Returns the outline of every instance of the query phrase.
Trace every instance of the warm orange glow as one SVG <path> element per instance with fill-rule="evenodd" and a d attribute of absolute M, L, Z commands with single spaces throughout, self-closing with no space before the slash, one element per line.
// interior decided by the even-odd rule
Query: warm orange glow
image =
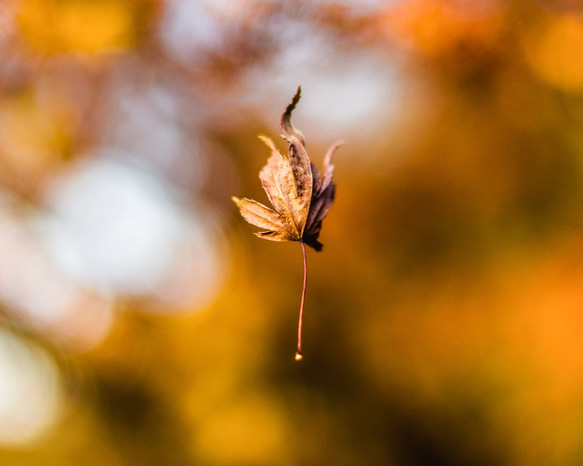
<path fill-rule="evenodd" d="M 452 6 L 451 2 L 440 0 L 416 0 L 404 2 L 389 6 L 383 18 L 383 24 L 386 34 L 403 45 L 411 47 L 417 52 L 432 56 L 454 52 L 456 48 L 463 48 L 469 46 L 493 46 L 498 35 L 500 24 L 498 8 L 494 2 L 482 2 L 478 4 L 471 2 L 461 2 L 456 6 Z"/>
<path fill-rule="evenodd" d="M 583 60 L 578 59 L 580 52 L 583 48 L 583 19 L 573 16 L 558 16 L 549 18 L 548 22 L 543 24 L 541 30 L 533 31 L 526 44 L 527 56 L 534 71 L 543 79 L 553 85 L 566 91 L 577 92 L 583 91 Z"/>
<path fill-rule="evenodd" d="M 36 50 L 47 53 L 76 52 L 91 54 L 102 52 L 110 52 L 121 51 L 132 45 L 135 40 L 134 19 L 135 11 L 139 3 L 124 0 L 122 1 L 108 0 L 96 2 L 91 0 L 29 0 L 22 2 L 18 15 L 19 23 L 22 31 L 27 40 Z"/>
<path fill-rule="evenodd" d="M 432 0 L 280 2 L 257 0 L 0 0 L 0 464 L 110 466 L 191 465 L 353 465 L 498 464 L 510 466 L 580 464 L 583 388 L 583 92 L 583 21 L 573 2 Z M 267 201 L 257 175 L 266 160 L 257 132 L 278 139 L 278 118 L 300 83 L 303 99 L 292 115 L 294 126 L 305 132 L 310 160 L 319 168 L 332 141 L 347 141 L 335 159 L 336 200 L 319 232 L 323 251 L 308 251 L 309 279 L 302 297 L 303 269 L 297 246 L 256 240 L 230 200 L 234 194 Z M 302 343 L 296 356 L 298 311 L 303 305 Z"/>

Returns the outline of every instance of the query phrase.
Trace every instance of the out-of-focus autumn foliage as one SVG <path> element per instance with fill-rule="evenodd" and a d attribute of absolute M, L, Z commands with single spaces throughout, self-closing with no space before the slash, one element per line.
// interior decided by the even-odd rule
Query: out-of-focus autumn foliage
<path fill-rule="evenodd" d="M 562 465 L 583 463 L 583 59 L 583 13 L 577 1 L 329 0 L 306 2 L 179 0 L 3 0 L 0 11 L 0 464 L 115 466 L 272 464 L 397 465 Z M 263 194 L 256 178 L 266 155 L 256 133 L 276 136 L 274 124 L 300 82 L 303 90 L 302 105 L 294 111 L 294 125 L 308 133 L 310 159 L 319 166 L 330 143 L 339 138 L 348 142 L 335 161 L 338 196 L 321 237 L 327 252 L 312 256 L 304 325 L 305 360 L 298 364 L 292 356 L 302 271 L 297 247 L 256 241 L 242 224 L 229 197 L 241 193 L 257 199 Z"/>

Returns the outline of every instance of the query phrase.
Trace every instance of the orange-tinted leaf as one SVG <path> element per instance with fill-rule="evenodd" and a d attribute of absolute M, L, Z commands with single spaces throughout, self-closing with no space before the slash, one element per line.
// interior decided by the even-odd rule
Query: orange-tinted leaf
<path fill-rule="evenodd" d="M 240 209 L 241 214 L 249 223 L 269 231 L 265 233 L 272 233 L 272 236 L 262 235 L 262 237 L 276 241 L 288 241 L 292 239 L 291 234 L 286 228 L 285 224 L 282 222 L 281 217 L 278 213 L 259 203 L 253 200 L 245 199 L 240 199 L 233 196 L 233 199 Z"/>
<path fill-rule="evenodd" d="M 268 161 L 259 174 L 263 186 L 275 210 L 281 214 L 281 218 L 287 230 L 293 234 L 295 240 L 299 240 L 302 236 L 307 217 L 310 201 L 311 188 L 307 191 L 305 187 L 299 186 L 293 169 L 291 159 L 287 156 L 280 153 L 275 147 L 272 141 L 268 138 L 261 136 L 260 137 L 272 150 L 272 154 Z"/>
<path fill-rule="evenodd" d="M 255 234 L 261 238 L 276 241 L 300 241 L 304 268 L 304 277 L 298 327 L 298 343 L 295 359 L 299 361 L 303 358 L 302 347 L 302 323 L 307 279 L 306 244 L 319 252 L 323 246 L 318 240 L 323 220 L 334 202 L 335 192 L 335 185 L 332 181 L 334 167 L 331 162 L 333 154 L 341 143 L 337 143 L 330 148 L 325 156 L 323 174 L 311 163 L 305 148 L 304 136 L 291 124 L 291 115 L 301 96 L 301 87 L 298 87 L 297 92 L 283 114 L 280 124 L 283 139 L 289 143 L 288 154 L 281 154 L 269 137 L 259 137 L 271 150 L 271 155 L 259 174 L 260 179 L 274 210 L 252 200 L 232 197 L 240 209 L 242 215 L 248 222 L 266 230 Z"/>
<path fill-rule="evenodd" d="M 280 126 L 282 133 L 282 138 L 289 143 L 288 153 L 297 192 L 298 199 L 300 200 L 298 208 L 303 209 L 303 212 L 294 212 L 294 217 L 301 221 L 300 236 L 299 240 L 303 234 L 312 197 L 313 189 L 313 178 L 310 160 L 304 146 L 305 146 L 304 138 L 302 134 L 291 125 L 291 115 L 301 96 L 301 87 L 298 87 L 296 94 L 282 116 Z"/>
<path fill-rule="evenodd" d="M 260 179 L 274 210 L 268 208 L 252 200 L 234 198 L 241 211 L 242 216 L 250 223 L 266 230 L 256 234 L 262 238 L 277 241 L 302 241 L 318 251 L 323 247 L 318 241 L 322 222 L 334 202 L 335 186 L 332 181 L 334 168 L 331 162 L 334 151 L 342 143 L 337 143 L 331 147 L 325 157 L 323 174 L 311 163 L 305 148 L 305 142 L 302 133 L 292 126 L 291 115 L 301 97 L 301 86 L 297 92 L 283 114 L 280 123 L 282 138 L 289 143 L 288 154 L 282 154 L 275 146 L 272 140 L 264 136 L 258 136 L 271 150 L 271 155 L 259 174 Z"/>

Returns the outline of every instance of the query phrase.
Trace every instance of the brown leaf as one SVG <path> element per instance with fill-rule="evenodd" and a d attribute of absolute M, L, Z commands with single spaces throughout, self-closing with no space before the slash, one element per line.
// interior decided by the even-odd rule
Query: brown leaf
<path fill-rule="evenodd" d="M 302 360 L 302 322 L 307 279 L 306 244 L 319 252 L 323 246 L 318 240 L 323 220 L 333 204 L 335 195 L 335 185 L 332 180 L 334 168 L 331 162 L 333 154 L 342 143 L 336 143 L 326 153 L 322 175 L 311 162 L 306 152 L 304 136 L 291 124 L 291 115 L 301 97 L 301 86 L 283 113 L 280 124 L 283 139 L 288 142 L 288 154 L 281 154 L 270 138 L 263 136 L 259 137 L 271 150 L 271 155 L 259 174 L 262 185 L 273 207 L 271 209 L 253 200 L 233 198 L 245 220 L 252 224 L 265 230 L 254 234 L 262 238 L 274 241 L 299 241 L 301 245 L 304 269 L 304 277 L 298 327 L 298 341 L 296 360 Z"/>
<path fill-rule="evenodd" d="M 250 223 L 267 231 L 256 233 L 259 237 L 275 241 L 301 241 L 318 251 L 322 250 L 322 245 L 318 240 L 323 220 L 334 202 L 335 186 L 332 180 L 334 167 L 330 161 L 335 150 L 341 143 L 332 146 L 325 157 L 323 174 L 311 163 L 305 148 L 305 141 L 301 132 L 294 128 L 291 122 L 291 115 L 301 97 L 301 86 L 283 114 L 280 123 L 282 138 L 288 142 L 288 154 L 281 153 L 275 146 L 272 140 L 264 136 L 259 137 L 271 150 L 271 155 L 259 174 L 262 185 L 273 207 L 273 210 L 252 200 L 233 198 L 240 209 L 242 216 Z"/>
<path fill-rule="evenodd" d="M 234 197 L 233 198 L 240 210 L 242 216 L 250 223 L 269 231 L 256 233 L 258 236 L 275 241 L 289 241 L 294 239 L 293 235 L 289 230 L 278 212 L 272 210 L 256 201 L 247 199 L 241 199 Z"/>
<path fill-rule="evenodd" d="M 291 157 L 280 153 L 269 138 L 261 136 L 260 138 L 271 148 L 272 154 L 267 163 L 260 172 L 259 177 L 271 203 L 276 211 L 280 213 L 287 230 L 292 234 L 292 240 L 298 240 L 302 237 L 311 199 L 311 171 L 308 179 L 303 172 L 296 175 L 296 171 L 293 166 Z"/>
<path fill-rule="evenodd" d="M 324 173 L 321 178 L 319 173 L 313 170 L 314 176 L 314 189 L 303 238 L 305 243 L 318 251 L 322 250 L 322 245 L 318 240 L 319 234 L 322 226 L 322 222 L 333 204 L 335 197 L 335 185 L 332 181 L 334 167 L 331 163 L 332 156 L 337 148 L 344 143 L 339 142 L 335 144 L 329 149 L 324 161 Z"/>

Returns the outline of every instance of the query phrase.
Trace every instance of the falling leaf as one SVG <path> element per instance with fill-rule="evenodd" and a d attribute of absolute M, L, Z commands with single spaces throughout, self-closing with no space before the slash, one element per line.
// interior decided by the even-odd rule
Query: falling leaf
<path fill-rule="evenodd" d="M 301 87 L 298 87 L 297 92 L 281 117 L 280 127 L 283 139 L 289 144 L 288 153 L 280 153 L 271 139 L 264 136 L 259 137 L 271 150 L 271 156 L 258 175 L 274 209 L 268 207 L 254 200 L 233 198 L 245 220 L 265 231 L 254 233 L 261 238 L 279 242 L 298 241 L 301 245 L 304 269 L 304 276 L 298 327 L 298 341 L 296 360 L 302 360 L 302 323 L 307 279 L 306 244 L 319 252 L 323 246 L 318 240 L 323 221 L 334 202 L 335 188 L 333 181 L 333 172 L 332 157 L 335 151 L 342 143 L 336 143 L 328 151 L 325 157 L 322 175 L 309 158 L 305 146 L 304 138 L 301 132 L 294 128 L 291 122 L 291 115 L 301 97 Z"/>

